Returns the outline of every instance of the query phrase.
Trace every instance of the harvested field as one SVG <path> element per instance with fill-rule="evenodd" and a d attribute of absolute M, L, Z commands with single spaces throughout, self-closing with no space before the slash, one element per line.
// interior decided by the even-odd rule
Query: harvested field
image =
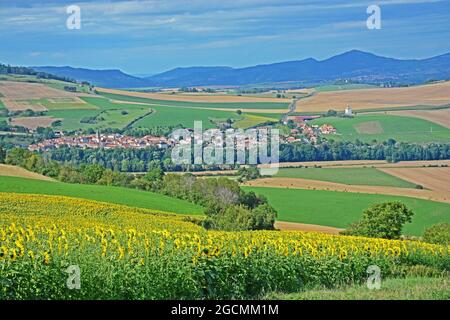
<path fill-rule="evenodd" d="M 446 194 L 450 196 L 450 167 L 432 168 L 385 168 L 380 170 L 385 172 L 389 174 L 411 182 L 417 184 L 421 185 L 426 188 L 442 194 Z"/>
<path fill-rule="evenodd" d="M 39 127 L 51 127 L 52 123 L 59 120 L 63 120 L 64 119 L 60 119 L 46 116 L 42 116 L 40 117 L 28 117 L 12 118 L 10 123 L 13 125 L 17 126 L 21 126 L 30 129 L 34 130 Z"/>
<path fill-rule="evenodd" d="M 17 111 L 30 109 L 34 111 L 47 111 L 46 107 L 37 100 L 48 99 L 51 101 L 67 101 L 71 100 L 75 103 L 85 103 L 77 97 L 82 96 L 87 94 L 77 94 L 53 88 L 40 83 L 17 82 L 13 81 L 0 81 L 0 94 L 3 96 L 2 101 L 7 108 L 12 111 Z"/>
<path fill-rule="evenodd" d="M 438 106 L 445 105 L 450 103 L 450 81 L 433 84 L 401 88 L 387 88 L 365 89 L 336 91 L 316 92 L 313 96 L 298 100 L 296 106 L 296 112 L 323 112 L 332 109 L 342 111 L 349 105 L 355 110 L 374 109 L 423 105 L 424 106 Z"/>
<path fill-rule="evenodd" d="M 12 81 L 0 81 L 0 92 L 5 98 L 15 100 L 41 99 L 44 98 L 55 98 L 53 99 L 63 98 L 67 97 L 68 98 L 76 96 L 72 93 L 55 89 L 39 83 L 16 82 Z"/>
<path fill-rule="evenodd" d="M 387 114 L 413 117 L 422 119 L 430 121 L 443 126 L 450 129 L 450 108 L 445 109 L 433 110 L 414 110 L 394 111 L 390 111 L 386 112 Z"/>
<path fill-rule="evenodd" d="M 312 224 L 308 224 L 289 222 L 278 221 L 276 222 L 275 223 L 275 228 L 280 230 L 283 231 L 295 231 L 316 232 L 323 233 L 339 235 L 338 234 L 345 229 L 316 225 Z"/>
<path fill-rule="evenodd" d="M 437 190 L 427 190 L 403 188 L 380 186 L 349 185 L 324 181 L 320 181 L 297 178 L 263 178 L 265 179 L 260 179 L 249 181 L 244 184 L 245 186 L 260 187 L 289 188 L 295 189 L 318 190 L 359 193 L 385 195 L 391 195 L 411 197 L 440 202 L 450 203 L 450 192 Z M 416 170 L 415 168 L 411 170 Z"/>
<path fill-rule="evenodd" d="M 0 176 L 4 176 L 19 177 L 24 178 L 41 180 L 48 181 L 54 181 L 54 180 L 48 177 L 35 173 L 19 167 L 9 165 L 1 164 L 0 165 Z"/>
<path fill-rule="evenodd" d="M 261 98 L 241 96 L 225 95 L 219 95 L 215 94 L 207 95 L 204 94 L 200 95 L 183 95 L 159 93 L 133 92 L 121 90 L 114 89 L 100 88 L 96 88 L 99 92 L 116 94 L 142 98 L 143 98 L 172 101 L 200 102 L 223 103 L 233 103 L 240 102 L 244 103 L 261 102 L 284 103 L 291 103 L 291 99 L 265 98 Z"/>
<path fill-rule="evenodd" d="M 36 112 L 47 111 L 47 108 L 42 105 L 43 104 L 37 103 L 33 103 L 32 101 L 22 100 L 13 100 L 4 98 L 2 101 L 6 108 L 11 111 L 15 111 L 32 110 Z"/>

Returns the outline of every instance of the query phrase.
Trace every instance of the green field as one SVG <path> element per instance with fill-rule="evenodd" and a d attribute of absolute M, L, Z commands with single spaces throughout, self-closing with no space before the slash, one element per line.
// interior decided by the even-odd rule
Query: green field
<path fill-rule="evenodd" d="M 106 99 L 97 97 L 83 97 L 82 100 L 95 109 L 85 110 L 77 109 L 67 110 L 51 110 L 46 114 L 57 118 L 62 118 L 62 129 L 71 131 L 79 129 L 86 129 L 90 128 L 95 129 L 118 128 L 120 129 L 125 127 L 131 123 L 137 118 L 142 117 L 151 112 L 150 107 L 145 105 L 123 104 L 113 103 Z M 96 117 L 96 123 L 82 123 L 81 119 Z"/>
<path fill-rule="evenodd" d="M 264 122 L 272 120 L 276 121 L 276 118 L 269 117 L 265 114 L 256 117 L 252 114 L 239 115 L 235 112 L 230 111 L 210 110 L 198 109 L 186 107 L 168 106 L 153 104 L 149 105 L 147 104 L 113 103 L 108 99 L 101 97 L 81 97 L 89 106 L 93 106 L 96 110 L 90 110 L 70 109 L 72 110 L 52 109 L 47 114 L 56 118 L 62 118 L 62 129 L 71 131 L 79 129 L 87 129 L 124 128 L 136 119 L 138 120 L 132 125 L 135 127 L 175 126 L 180 125 L 187 127 L 193 127 L 195 121 L 201 121 L 204 128 L 216 128 L 215 122 L 225 121 L 231 118 L 239 124 L 239 128 L 243 128 Z M 90 117 L 95 117 L 101 120 L 94 123 L 81 123 L 81 119 Z M 238 122 L 246 118 L 251 118 L 243 123 Z M 126 111 L 128 114 L 123 115 L 121 111 Z M 150 110 L 154 111 L 150 115 Z"/>
<path fill-rule="evenodd" d="M 322 118 L 311 121 L 310 123 L 319 125 L 326 124 L 331 124 L 336 128 L 338 134 L 334 135 L 329 135 L 329 138 L 337 140 L 354 140 L 358 139 L 362 141 L 369 142 L 373 140 L 385 141 L 390 138 L 404 142 L 446 142 L 450 141 L 450 130 L 444 127 L 429 121 L 417 118 L 389 115 L 383 115 L 378 114 L 374 115 L 358 115 L 353 118 L 329 117 Z"/>
<path fill-rule="evenodd" d="M 70 184 L 58 182 L 45 181 L 13 177 L 0 176 L 0 192 L 7 192 L 37 194 L 59 195 L 100 201 L 136 207 L 183 214 L 202 214 L 203 208 L 197 205 L 181 200 L 154 193 L 127 188 L 92 185 Z"/>
<path fill-rule="evenodd" d="M 314 87 L 315 91 L 319 92 L 340 91 L 345 90 L 366 89 L 375 88 L 379 88 L 379 87 L 375 85 L 363 84 L 344 84 L 340 85 L 336 84 L 332 84 L 330 85 L 326 85 Z"/>
<path fill-rule="evenodd" d="M 268 122 L 277 122 L 279 119 L 279 117 L 272 117 L 271 115 L 267 116 L 263 114 L 253 114 L 246 113 L 242 114 L 244 118 L 234 123 L 233 127 L 239 129 L 244 129 Z"/>
<path fill-rule="evenodd" d="M 404 203 L 415 212 L 412 223 L 405 226 L 405 233 L 412 235 L 421 235 L 426 227 L 442 222 L 446 222 L 450 223 L 450 206 L 449 204 L 413 198 L 396 196 L 330 191 L 277 188 L 251 187 L 243 187 L 247 191 L 253 191 L 259 194 L 266 196 L 270 203 L 278 212 L 278 220 L 283 221 L 322 225 L 340 228 L 346 228 L 348 224 L 357 220 L 361 217 L 363 210 L 375 203 L 379 203 L 387 201 L 400 201 Z"/>
<path fill-rule="evenodd" d="M 134 97 L 125 95 L 106 93 L 100 93 L 105 97 L 115 100 L 144 103 L 169 106 L 192 108 L 218 108 L 241 109 L 287 109 L 289 104 L 287 103 L 259 102 L 235 103 L 219 103 L 199 102 L 179 101 L 163 100 L 138 97 Z"/>
<path fill-rule="evenodd" d="M 407 277 L 409 278 L 382 279 L 380 290 L 370 290 L 366 284 L 333 289 L 320 289 L 306 290 L 298 293 L 284 294 L 270 294 L 265 298 L 277 300 L 450 300 L 450 279 L 443 277 L 430 278 L 424 277 Z"/>
<path fill-rule="evenodd" d="M 146 106 L 154 110 L 155 112 L 148 116 L 134 123 L 133 127 L 144 127 L 167 126 L 172 126 L 181 125 L 192 129 L 194 125 L 194 121 L 201 121 L 203 128 L 214 128 L 217 126 L 211 121 L 225 121 L 228 119 L 240 120 L 244 117 L 234 112 L 185 108 L 168 107 L 153 105 L 151 106 Z"/>
<path fill-rule="evenodd" d="M 414 188 L 416 185 L 381 171 L 375 168 L 281 168 L 275 177 L 298 178 L 323 181 L 345 184 L 352 185 L 361 185 L 384 186 L 407 188 Z"/>

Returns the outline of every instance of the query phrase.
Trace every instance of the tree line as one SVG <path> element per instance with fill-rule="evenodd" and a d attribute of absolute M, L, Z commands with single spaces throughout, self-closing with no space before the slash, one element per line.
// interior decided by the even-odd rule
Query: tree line
<path fill-rule="evenodd" d="M 34 69 L 26 67 L 19 66 L 15 66 L 0 64 L 0 74 L 6 74 L 27 75 L 31 75 L 41 79 L 50 79 L 63 81 L 68 82 L 76 83 L 76 81 L 72 79 L 55 75 L 44 72 L 35 71 Z"/>
<path fill-rule="evenodd" d="M 354 142 L 348 141 L 323 141 L 315 145 L 302 143 L 284 144 L 280 145 L 280 162 L 326 161 L 353 160 L 386 160 L 390 162 L 407 161 L 432 160 L 437 160 L 450 159 L 450 143 L 431 143 L 423 144 L 398 142 L 393 139 L 387 141 L 366 143 L 358 140 Z"/>
<path fill-rule="evenodd" d="M 280 145 L 280 162 L 328 161 L 351 160 L 386 160 L 390 162 L 450 159 L 450 144 L 444 143 L 415 144 L 409 143 L 399 143 L 391 139 L 389 141 L 383 142 L 364 143 L 360 141 L 353 142 L 343 141 L 323 141 L 316 145 L 303 143 L 285 144 Z M 149 169 L 148 165 L 149 161 L 158 160 L 165 171 L 195 171 L 229 169 L 237 169 L 239 165 L 174 165 L 171 161 L 171 149 L 162 150 L 155 147 L 151 147 L 143 149 L 87 149 L 68 147 L 63 147 L 56 149 L 52 149 L 45 152 L 45 156 L 49 159 L 78 166 L 85 164 L 99 164 L 104 167 L 115 171 L 126 172 L 145 172 Z M 48 136 L 50 132 L 41 132 L 42 135 Z"/>

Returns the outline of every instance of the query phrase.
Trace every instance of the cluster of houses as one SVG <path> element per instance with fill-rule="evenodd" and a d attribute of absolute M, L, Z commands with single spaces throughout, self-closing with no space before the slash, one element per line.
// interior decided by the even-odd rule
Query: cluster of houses
<path fill-rule="evenodd" d="M 91 135 L 67 136 L 61 136 L 57 138 L 44 140 L 44 141 L 29 146 L 29 151 L 44 151 L 49 149 L 58 148 L 65 146 L 87 148 L 97 148 L 112 149 L 117 148 L 140 149 L 151 147 L 157 147 L 163 149 L 167 148 L 173 145 L 174 141 L 163 136 L 159 137 L 155 136 L 145 136 L 140 138 L 118 134 L 102 134 L 99 133 Z"/>
<path fill-rule="evenodd" d="M 284 137 L 284 142 L 289 143 L 302 142 L 317 143 L 318 139 L 320 135 L 329 135 L 336 134 L 337 132 L 336 128 L 329 124 L 315 125 L 310 125 L 307 121 L 315 119 L 320 117 L 318 116 L 291 116 L 286 118 L 285 123 L 286 125 L 290 119 L 295 124 L 295 128 L 291 129 L 289 135 Z"/>

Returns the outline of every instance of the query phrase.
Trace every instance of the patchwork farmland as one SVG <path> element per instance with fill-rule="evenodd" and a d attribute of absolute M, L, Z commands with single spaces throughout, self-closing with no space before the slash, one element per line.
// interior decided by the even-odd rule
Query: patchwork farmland
<path fill-rule="evenodd" d="M 331 109 L 343 111 L 349 104 L 355 111 L 368 110 L 372 110 L 392 108 L 399 108 L 420 106 L 424 109 L 431 107 L 444 106 L 450 104 L 450 81 L 438 83 L 401 88 L 381 88 L 316 92 L 311 96 L 298 100 L 296 106 L 296 111 L 301 113 L 316 112 L 325 112 Z"/>
<path fill-rule="evenodd" d="M 51 105 L 57 105 L 62 102 L 67 105 L 76 105 L 79 109 L 84 102 L 77 97 L 79 96 L 72 93 L 56 89 L 41 83 L 18 82 L 12 81 L 0 81 L 0 93 L 2 96 L 1 100 L 6 107 L 7 108 L 12 111 L 17 111 L 30 109 L 34 111 L 46 111 L 48 107 L 52 108 Z"/>

